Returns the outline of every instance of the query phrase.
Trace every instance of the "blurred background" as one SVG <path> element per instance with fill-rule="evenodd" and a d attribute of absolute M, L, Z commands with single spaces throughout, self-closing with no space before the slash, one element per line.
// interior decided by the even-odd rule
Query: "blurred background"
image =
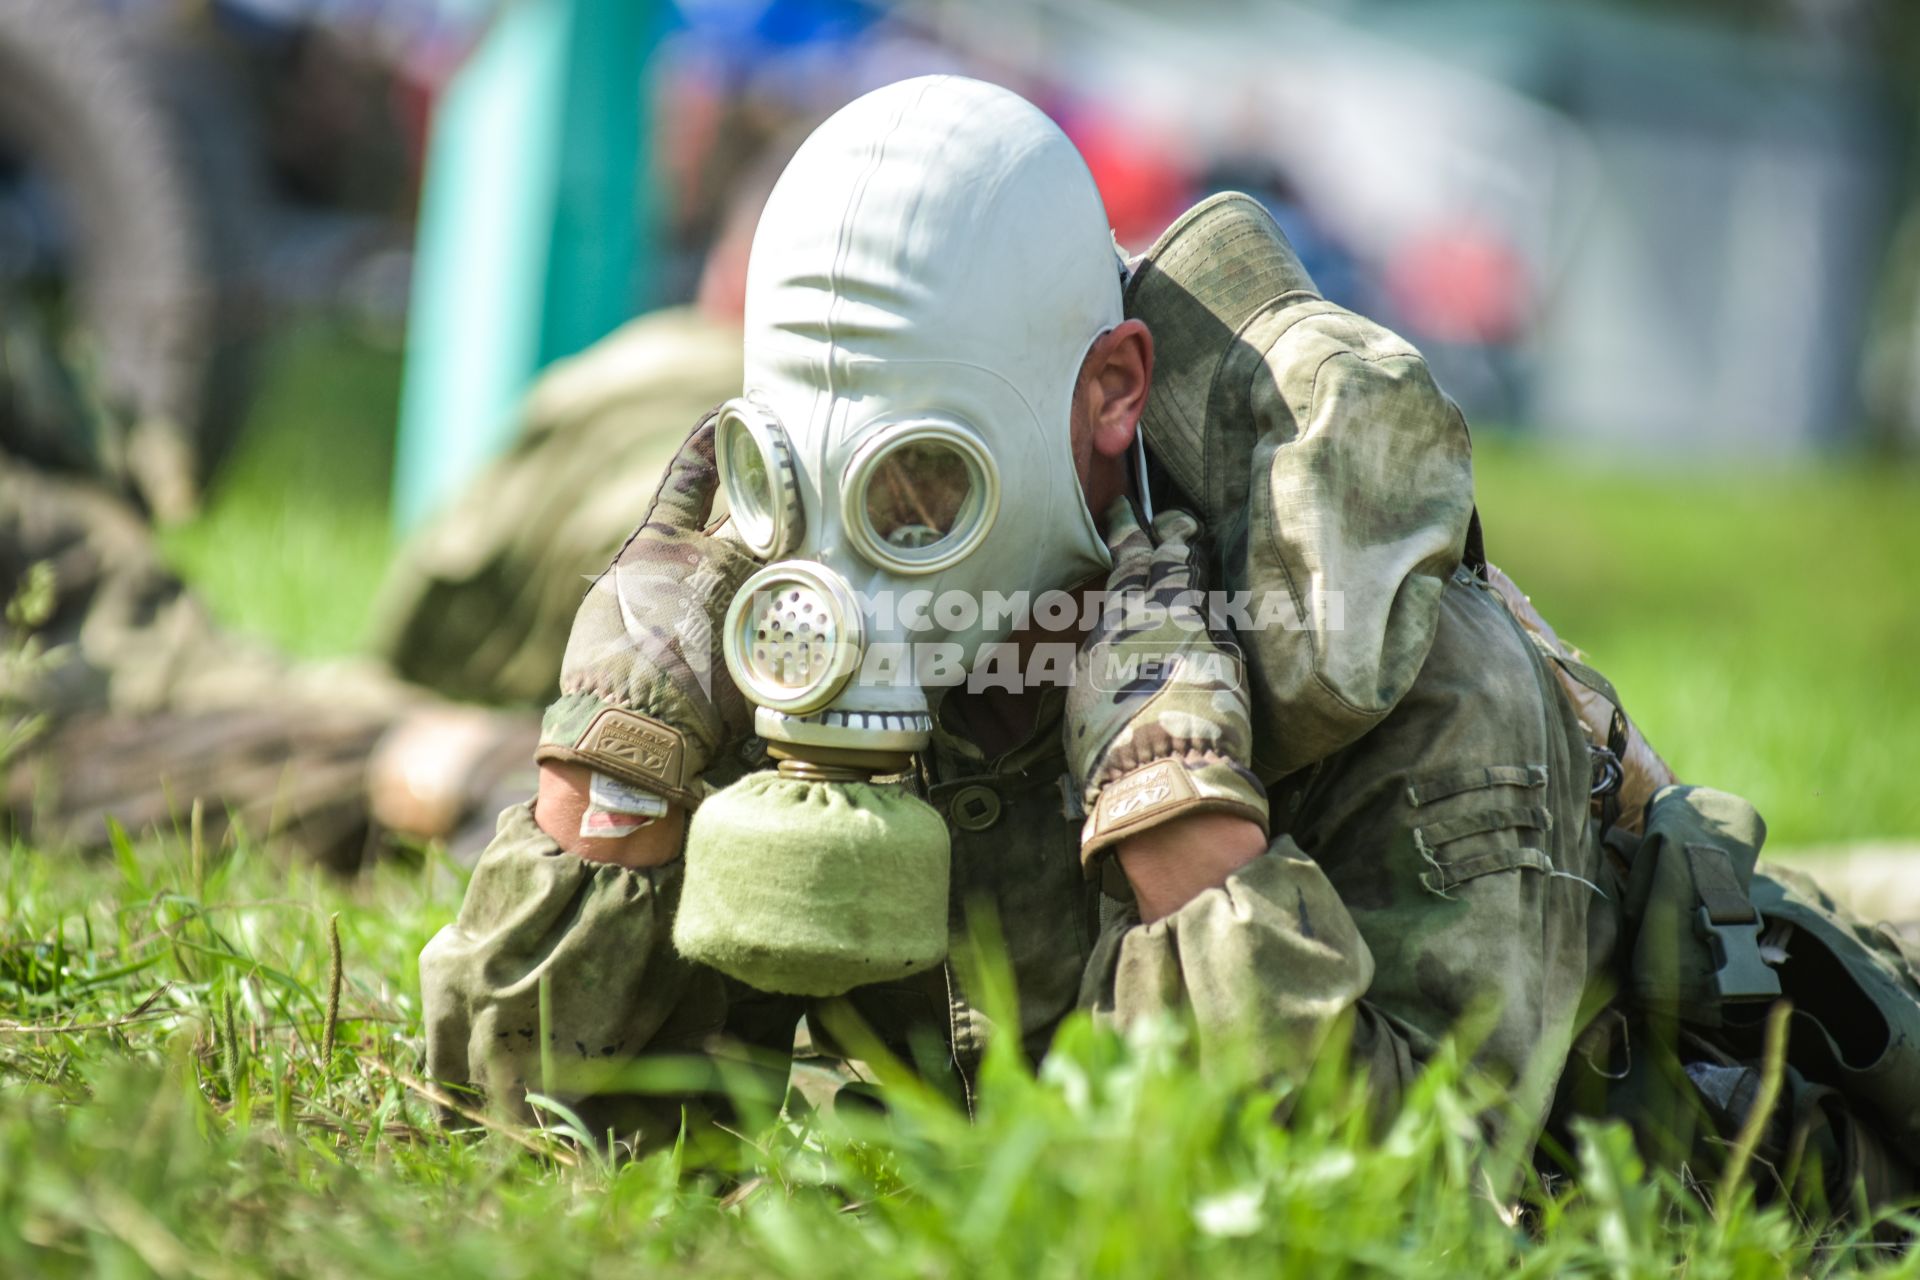
<path fill-rule="evenodd" d="M 1751 795 L 1786 845 L 1920 844 L 1920 570 L 1920 10 L 1905 0 L 1633 0 L 1545 5 L 1514 0 L 1131 3 L 1109 0 L 0 0 L 0 454 L 117 492 L 154 526 L 162 554 L 224 625 L 307 659 L 378 650 L 413 681 L 385 605 L 410 544 L 438 538 L 436 573 L 458 576 L 458 547 L 493 536 L 445 524 L 477 484 L 498 519 L 537 509 L 504 501 L 498 461 L 607 381 L 725 385 L 726 362 L 621 326 L 639 316 L 693 316 L 723 337 L 738 306 L 745 241 L 771 178 L 810 125 L 865 89 L 925 71 L 959 71 L 1012 86 L 1055 116 L 1090 161 L 1121 243 L 1138 251 L 1198 196 L 1236 187 L 1268 204 L 1328 297 L 1377 318 L 1417 343 L 1474 425 L 1487 545 L 1567 638 L 1586 649 L 1681 776 Z M 540 677 L 517 686 L 442 687 L 455 698 L 537 702 Z M 596 498 L 591 467 L 545 474 L 570 504 Z"/>

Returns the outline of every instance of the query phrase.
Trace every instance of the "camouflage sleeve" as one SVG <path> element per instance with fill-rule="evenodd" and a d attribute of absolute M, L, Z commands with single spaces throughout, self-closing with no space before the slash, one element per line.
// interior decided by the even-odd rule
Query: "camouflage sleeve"
<path fill-rule="evenodd" d="M 1520 630 L 1485 590 L 1465 585 L 1445 596 L 1429 660 L 1391 726 L 1272 787 L 1269 799 L 1284 828 L 1265 854 L 1164 921 L 1143 927 L 1124 915 L 1104 935 L 1088 977 L 1094 1002 L 1123 1020 L 1184 1004 L 1206 1038 L 1252 1037 L 1274 1071 L 1298 1073 L 1313 1059 L 1340 1018 L 1352 1018 L 1350 1057 L 1388 1114 L 1418 1070 L 1450 1035 L 1471 1043 L 1475 1068 L 1505 1089 L 1503 1113 L 1488 1126 L 1510 1132 L 1536 1130 L 1563 1069 L 1588 985 L 1612 955 L 1614 913 L 1601 886 L 1606 874 L 1588 819 L 1589 764 L 1584 730 Z"/>
<path fill-rule="evenodd" d="M 1412 346 L 1369 320 L 1322 303 L 1282 310 L 1248 327 L 1244 362 L 1264 351 L 1260 364 L 1250 366 L 1249 421 L 1257 430 L 1244 502 L 1229 502 L 1219 527 L 1227 588 L 1249 593 L 1250 618 L 1237 624 L 1255 680 L 1256 761 L 1273 778 L 1321 760 L 1381 723 L 1411 686 L 1432 643 L 1441 596 L 1466 544 L 1473 508 L 1471 449 L 1465 422 Z"/>
<path fill-rule="evenodd" d="M 1275 837 L 1265 854 L 1164 920 L 1143 927 L 1128 909 L 1107 925 L 1088 968 L 1081 1001 L 1121 1022 L 1183 1008 L 1198 1026 L 1202 1046 L 1252 1041 L 1266 1071 L 1299 1077 L 1344 1018 L 1351 1018 L 1350 1062 L 1366 1076 L 1381 1115 L 1391 1115 L 1412 1079 L 1450 1035 L 1470 1043 L 1475 1069 L 1504 1088 L 1502 1112 L 1488 1117 L 1489 1131 L 1536 1132 L 1564 1066 L 1588 983 L 1612 952 L 1612 914 L 1601 894 L 1597 847 L 1587 837 L 1582 788 L 1551 781 L 1571 775 L 1577 727 L 1558 751 L 1509 742 L 1521 764 L 1435 763 L 1408 769 L 1430 739 L 1418 732 L 1384 737 L 1369 751 L 1348 751 L 1320 772 L 1322 791 L 1299 806 L 1309 856 L 1294 832 Z M 1454 741 L 1469 762 L 1492 753 L 1468 749 L 1456 717 Z M 1276 813 L 1296 810 L 1285 789 L 1273 798 Z"/>
<path fill-rule="evenodd" d="M 1160 1009 L 1186 1006 L 1206 1038 L 1252 1037 L 1274 1071 L 1299 1072 L 1315 1057 L 1340 1019 L 1352 1018 L 1350 1053 L 1386 1112 L 1449 1035 L 1471 1043 L 1475 1068 L 1504 1087 L 1504 1131 L 1536 1130 L 1563 1070 L 1589 985 L 1612 964 L 1617 913 L 1603 888 L 1608 876 L 1588 812 L 1593 771 L 1584 726 L 1560 693 L 1546 660 L 1488 588 L 1458 572 L 1434 614 L 1433 641 L 1414 685 L 1399 699 L 1390 724 L 1268 788 L 1277 835 L 1264 855 L 1163 921 L 1144 927 L 1124 914 L 1107 929 L 1089 969 L 1082 999 L 1124 1021 Z"/>
<path fill-rule="evenodd" d="M 1274 840 L 1265 854 L 1161 921 L 1142 925 L 1130 907 L 1116 914 L 1103 931 L 1085 974 L 1081 1003 L 1115 1026 L 1162 1014 L 1192 1017 L 1203 1053 L 1252 1051 L 1262 1073 L 1299 1078 L 1344 1017 L 1353 1017 L 1350 1053 L 1354 1067 L 1365 1071 L 1376 1094 L 1390 1107 L 1416 1069 L 1416 1054 L 1403 1028 L 1362 999 L 1374 979 L 1374 958 L 1365 940 L 1322 869 L 1285 835 Z"/>
<path fill-rule="evenodd" d="M 590 1090 L 579 1082 L 596 1066 L 634 1058 L 644 1050 L 694 1046 L 725 1020 L 725 997 L 716 976 L 679 958 L 670 943 L 672 911 L 679 892 L 680 863 L 639 870 L 591 862 L 566 853 L 536 825 L 530 803 L 508 808 L 473 875 L 458 918 L 429 941 L 420 961 L 429 1072 L 441 1082 L 476 1088 L 498 1104 L 524 1114 L 524 1094 L 534 1090 L 571 1103 Z"/>

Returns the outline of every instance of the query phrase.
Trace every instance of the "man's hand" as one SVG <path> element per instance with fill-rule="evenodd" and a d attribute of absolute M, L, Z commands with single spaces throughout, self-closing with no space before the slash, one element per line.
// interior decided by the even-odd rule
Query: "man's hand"
<path fill-rule="evenodd" d="M 1251 745 L 1250 707 L 1237 654 L 1209 634 L 1195 547 L 1198 525 L 1186 512 L 1164 512 L 1147 533 L 1122 499 L 1108 513 L 1108 540 L 1114 560 L 1103 617 L 1082 645 L 1066 719 L 1068 761 L 1089 815 L 1082 834 L 1083 860 L 1115 847 L 1148 919 L 1178 907 L 1200 890 L 1215 884 L 1264 849 L 1268 815 L 1265 790 L 1248 767 Z"/>
<path fill-rule="evenodd" d="M 697 801 L 696 781 L 726 745 L 747 735 L 751 709 L 728 675 L 722 658 L 721 627 L 727 608 L 756 563 L 738 540 L 705 531 L 718 481 L 714 457 L 714 415 L 709 415 L 693 432 L 670 465 L 641 524 L 607 570 L 592 584 L 576 615 L 560 673 L 561 696 L 546 711 L 536 757 L 543 767 L 535 817 L 543 831 L 573 853 L 629 865 L 656 865 L 677 853 L 684 815 Z M 604 838 L 583 834 L 582 819 L 590 806 L 590 777 L 595 771 L 670 801 L 668 814 L 624 836 Z"/>

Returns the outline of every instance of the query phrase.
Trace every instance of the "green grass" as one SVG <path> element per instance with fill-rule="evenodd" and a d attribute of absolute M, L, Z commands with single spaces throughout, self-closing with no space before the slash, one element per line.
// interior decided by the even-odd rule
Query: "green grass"
<path fill-rule="evenodd" d="M 336 327 L 312 322 L 285 335 L 265 356 L 259 396 L 236 452 L 217 476 L 206 509 L 196 521 L 167 532 L 162 543 L 175 567 L 202 593 L 222 621 L 267 637 L 292 654 L 328 657 L 353 650 L 362 641 L 376 587 L 392 547 L 387 513 L 400 378 L 399 355 L 367 347 Z"/>
<path fill-rule="evenodd" d="M 383 866 L 354 884 L 329 880 L 250 847 L 194 853 L 190 840 L 167 839 L 92 865 L 10 849 L 0 880 L 0 1275 L 525 1277 L 595 1273 L 789 1277 L 1560 1275 L 1735 1277 L 1846 1274 L 1873 1263 L 1915 1270 L 1847 1235 L 1813 1238 L 1780 1212 L 1756 1210 L 1744 1188 L 1706 1202 L 1641 1169 L 1622 1128 L 1588 1130 L 1578 1188 L 1521 1190 L 1517 1220 L 1484 1190 L 1473 1163 L 1472 1099 L 1443 1060 L 1384 1139 L 1372 1140 L 1332 1072 L 1295 1096 L 1291 1126 L 1271 1123 L 1275 1095 L 1241 1086 L 1229 1060 L 1197 1068 L 1177 1033 L 1165 1027 L 1123 1041 L 1074 1021 L 1037 1076 L 1002 1047 L 982 1075 L 975 1121 L 931 1093 L 895 1082 L 892 1114 L 746 1113 L 733 1136 L 711 1133 L 699 1161 L 668 1132 L 657 1155 L 622 1162 L 552 1131 L 441 1130 L 415 1084 L 422 1036 L 413 957 L 459 900 L 460 877 L 443 864 Z M 343 961 L 337 1050 L 325 1063 L 329 920 L 337 915 Z"/>
<path fill-rule="evenodd" d="M 1920 836 L 1920 665 L 1912 657 L 1920 626 L 1920 469 L 1842 461 L 1808 461 L 1789 468 L 1757 469 L 1735 463 L 1670 470 L 1650 464 L 1592 463 L 1491 442 L 1478 449 L 1479 486 L 1490 557 L 1514 575 L 1556 627 L 1614 681 L 1632 715 L 1683 778 L 1747 795 L 1769 820 L 1773 842 L 1789 846 Z"/>

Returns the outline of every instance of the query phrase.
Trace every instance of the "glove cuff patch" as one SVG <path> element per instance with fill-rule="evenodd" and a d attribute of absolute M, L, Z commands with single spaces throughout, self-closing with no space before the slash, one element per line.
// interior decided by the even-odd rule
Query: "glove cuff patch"
<path fill-rule="evenodd" d="M 570 747 L 557 743 L 543 744 L 535 755 L 537 759 L 563 759 L 582 764 L 643 787 L 655 788 L 670 794 L 684 791 L 685 748 L 682 734 L 666 724 L 625 708 L 610 707 L 602 708 Z"/>
<path fill-rule="evenodd" d="M 1137 770 L 1105 786 L 1100 792 L 1083 836 L 1083 843 L 1103 842 L 1118 833 L 1154 824 L 1169 810 L 1191 802 L 1197 798 L 1196 790 L 1183 765 L 1178 760 L 1166 759 Z"/>

